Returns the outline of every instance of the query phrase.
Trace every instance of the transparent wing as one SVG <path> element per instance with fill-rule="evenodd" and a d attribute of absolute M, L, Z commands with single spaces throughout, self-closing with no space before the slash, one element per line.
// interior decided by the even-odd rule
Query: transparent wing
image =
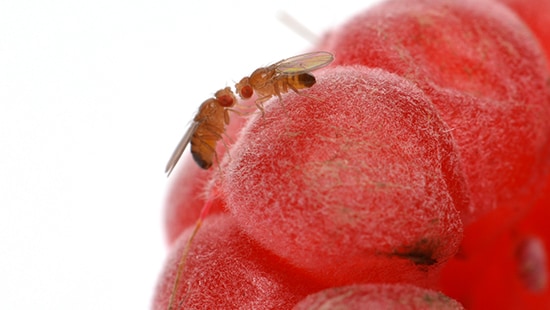
<path fill-rule="evenodd" d="M 167 164 L 165 169 L 165 173 L 169 176 L 179 160 L 181 156 L 185 150 L 197 128 L 200 122 L 193 122 L 188 129 L 178 144 L 176 148 L 173 152 Z"/>
<path fill-rule="evenodd" d="M 281 61 L 273 65 L 279 74 L 292 75 L 304 73 L 319 69 L 330 64 L 334 60 L 334 56 L 330 52 L 318 51 L 320 52 L 315 52 L 303 54 L 288 58 Z"/>

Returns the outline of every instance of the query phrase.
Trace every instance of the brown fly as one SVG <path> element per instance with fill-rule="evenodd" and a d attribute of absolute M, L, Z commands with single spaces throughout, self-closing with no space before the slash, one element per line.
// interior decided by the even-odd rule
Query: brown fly
<path fill-rule="evenodd" d="M 237 101 L 234 94 L 229 87 L 227 87 L 216 92 L 214 98 L 210 98 L 202 103 L 191 125 L 180 141 L 167 164 L 165 172 L 169 175 L 173 169 L 189 143 L 191 143 L 191 152 L 196 163 L 203 169 L 209 169 L 212 165 L 215 158 L 217 161 L 216 146 L 218 141 L 222 139 L 222 136 L 225 132 L 226 125 L 230 123 L 229 109 L 235 105 Z"/>
<path fill-rule="evenodd" d="M 282 60 L 272 65 L 255 70 L 249 77 L 245 77 L 235 85 L 236 91 L 242 99 L 247 99 L 253 96 L 254 92 L 257 94 L 256 104 L 263 113 L 263 107 L 262 103 L 275 96 L 282 100 L 281 94 L 285 93 L 291 90 L 298 93 L 298 90 L 312 87 L 316 82 L 315 78 L 310 72 L 326 66 L 332 62 L 334 58 L 331 53 L 321 51 L 298 55 L 293 57 Z"/>
<path fill-rule="evenodd" d="M 298 90 L 312 87 L 316 83 L 316 79 L 310 72 L 326 66 L 332 62 L 334 58 L 331 53 L 321 51 L 303 54 L 282 60 L 270 66 L 257 69 L 248 77 L 243 78 L 240 82 L 235 85 L 236 91 L 243 100 L 250 98 L 257 93 L 256 105 L 263 112 L 263 103 L 275 95 L 282 101 L 281 95 L 291 90 L 298 93 Z M 191 125 L 174 151 L 166 166 L 165 172 L 169 175 L 173 169 L 186 148 L 187 144 L 191 143 L 191 152 L 196 163 L 203 169 L 209 169 L 213 163 L 213 159 L 217 160 L 216 147 L 217 142 L 222 139 L 226 126 L 230 122 L 229 111 L 238 102 L 229 86 L 215 93 L 214 97 L 203 102 Z"/>

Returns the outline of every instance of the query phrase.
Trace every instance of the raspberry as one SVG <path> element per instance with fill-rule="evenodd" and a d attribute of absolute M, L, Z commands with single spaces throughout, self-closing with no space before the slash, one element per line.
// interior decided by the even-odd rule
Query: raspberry
<path fill-rule="evenodd" d="M 461 171 L 449 131 L 423 92 L 406 80 L 382 70 L 374 70 L 363 67 L 339 67 L 318 73 L 318 82 L 305 96 L 295 95 L 286 96 L 283 103 L 271 102 L 265 106 L 265 116 L 252 119 L 243 130 L 226 165 L 222 166 L 224 173 L 221 191 L 231 212 L 245 231 L 267 248 L 299 268 L 307 270 L 317 279 L 333 285 L 369 281 L 414 281 L 429 282 L 432 270 L 455 253 L 462 236 L 462 226 L 459 213 L 454 207 L 466 200 L 463 184 Z"/>

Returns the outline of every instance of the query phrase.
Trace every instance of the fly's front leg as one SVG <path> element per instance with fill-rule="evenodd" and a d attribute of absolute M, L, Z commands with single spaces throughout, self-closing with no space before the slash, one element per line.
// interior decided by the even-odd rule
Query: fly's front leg
<path fill-rule="evenodd" d="M 260 111 L 261 111 L 262 117 L 265 115 L 265 111 L 263 103 L 268 100 L 272 97 L 270 94 L 269 96 L 265 96 L 257 99 L 255 102 L 255 104 Z"/>

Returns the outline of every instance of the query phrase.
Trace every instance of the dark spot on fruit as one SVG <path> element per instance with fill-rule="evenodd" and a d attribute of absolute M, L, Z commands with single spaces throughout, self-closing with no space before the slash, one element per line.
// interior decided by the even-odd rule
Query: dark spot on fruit
<path fill-rule="evenodd" d="M 434 256 L 435 249 L 437 249 L 437 244 L 434 240 L 422 239 L 414 245 L 410 246 L 403 246 L 400 250 L 395 251 L 393 255 L 402 258 L 407 259 L 411 261 L 416 265 L 426 266 L 430 266 L 438 263 L 437 259 Z"/>
<path fill-rule="evenodd" d="M 417 265 L 421 265 L 428 266 L 433 265 L 437 263 L 437 260 L 432 257 L 430 253 L 411 251 L 412 252 L 404 253 L 395 253 L 395 257 L 396 256 L 410 260 L 415 264 Z"/>

